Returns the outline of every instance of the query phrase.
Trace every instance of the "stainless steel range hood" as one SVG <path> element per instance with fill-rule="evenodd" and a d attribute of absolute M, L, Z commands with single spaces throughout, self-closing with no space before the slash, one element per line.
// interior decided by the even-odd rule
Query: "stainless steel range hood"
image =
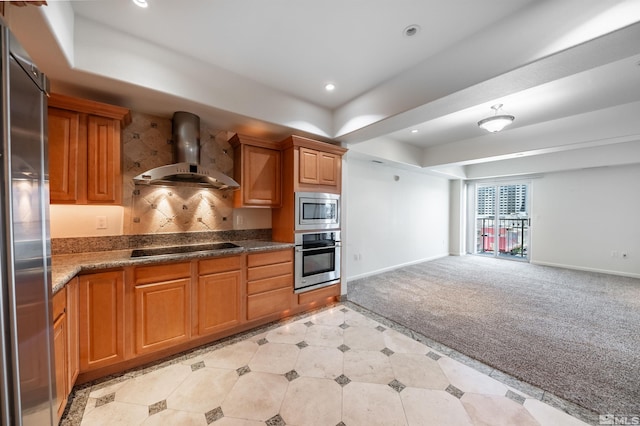
<path fill-rule="evenodd" d="M 198 116 L 187 112 L 180 111 L 173 114 L 173 132 L 174 154 L 176 163 L 154 168 L 138 175 L 133 178 L 134 183 L 150 185 L 183 185 L 223 189 L 238 188 L 239 184 L 234 180 L 220 171 L 200 165 L 200 120 Z"/>

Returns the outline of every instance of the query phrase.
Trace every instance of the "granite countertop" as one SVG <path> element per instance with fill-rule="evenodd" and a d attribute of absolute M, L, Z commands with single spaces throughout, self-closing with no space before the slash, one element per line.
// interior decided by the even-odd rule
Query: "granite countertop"
<path fill-rule="evenodd" d="M 131 258 L 132 249 L 55 255 L 52 256 L 52 285 L 54 294 L 61 289 L 75 276 L 80 272 L 93 271 L 137 265 L 146 265 L 164 262 L 170 262 L 203 258 L 208 258 L 250 252 L 268 251 L 293 247 L 293 243 L 285 243 L 257 240 L 244 240 L 240 241 L 230 241 L 240 247 L 206 252 L 195 252 L 155 256 Z"/>

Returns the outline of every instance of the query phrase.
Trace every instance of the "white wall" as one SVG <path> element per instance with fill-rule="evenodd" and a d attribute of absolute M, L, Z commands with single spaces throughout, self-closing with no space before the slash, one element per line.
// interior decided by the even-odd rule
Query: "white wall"
<path fill-rule="evenodd" d="M 536 263 L 640 277 L 640 165 L 635 165 L 595 168 L 546 174 L 542 179 L 533 179 L 532 198 L 532 241 L 531 262 Z M 627 258 L 622 257 L 622 253 L 627 253 Z"/>
<path fill-rule="evenodd" d="M 347 153 L 346 188 L 344 202 L 346 225 L 346 238 L 343 253 L 346 258 L 344 276 L 349 280 L 377 273 L 404 265 L 449 255 L 449 183 L 447 179 L 409 171 L 354 158 Z"/>

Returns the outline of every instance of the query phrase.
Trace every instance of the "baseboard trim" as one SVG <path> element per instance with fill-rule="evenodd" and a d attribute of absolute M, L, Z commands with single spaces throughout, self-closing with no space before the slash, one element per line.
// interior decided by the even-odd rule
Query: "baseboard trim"
<path fill-rule="evenodd" d="M 389 267 L 383 268 L 346 278 L 347 283 L 351 281 L 372 276 L 380 274 L 386 272 L 421 263 L 438 259 L 450 256 L 451 255 L 447 253 L 434 256 L 413 261 L 395 265 Z"/>
<path fill-rule="evenodd" d="M 599 273 L 620 276 L 632 278 L 640 278 L 640 274 L 636 273 L 631 273 L 620 271 L 611 270 L 595 268 L 591 268 L 573 265 L 559 264 L 560 263 L 549 262 L 530 260 L 530 263 L 537 265 L 555 267 L 581 271 Z"/>

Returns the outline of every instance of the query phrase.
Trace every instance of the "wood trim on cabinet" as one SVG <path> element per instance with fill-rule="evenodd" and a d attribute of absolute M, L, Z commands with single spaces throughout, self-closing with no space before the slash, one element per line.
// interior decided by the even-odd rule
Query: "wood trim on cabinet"
<path fill-rule="evenodd" d="M 134 268 L 133 279 L 135 285 L 154 283 L 190 277 L 191 275 L 191 264 L 188 262 L 182 262 L 180 263 L 176 263 L 158 264 L 146 266 L 138 266 Z"/>
<path fill-rule="evenodd" d="M 198 261 L 198 275 L 205 275 L 229 271 L 242 269 L 242 256 L 238 255 L 226 257 L 207 259 Z"/>
<path fill-rule="evenodd" d="M 280 250 L 264 252 L 260 253 L 250 253 L 247 258 L 247 266 L 250 268 L 284 262 L 293 262 L 293 249 L 283 249 L 285 250 Z"/>
<path fill-rule="evenodd" d="M 126 108 L 107 104 L 95 101 L 77 98 L 55 93 L 51 93 L 48 99 L 48 106 L 80 112 L 118 120 L 121 124 L 124 127 L 131 123 L 131 116 L 130 111 Z"/>

